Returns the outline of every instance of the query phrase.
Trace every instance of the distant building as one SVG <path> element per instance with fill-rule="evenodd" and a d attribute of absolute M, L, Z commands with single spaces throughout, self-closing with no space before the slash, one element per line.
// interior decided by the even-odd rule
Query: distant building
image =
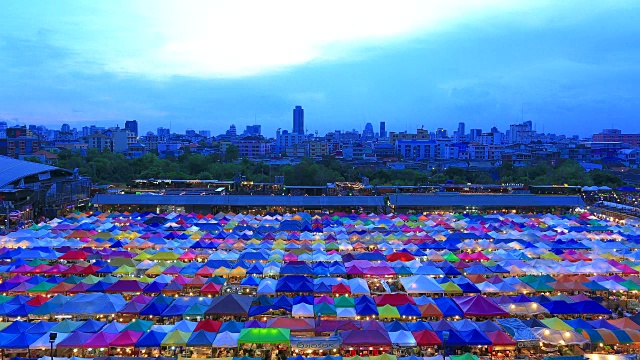
<path fill-rule="evenodd" d="M 532 121 L 526 121 L 520 124 L 514 124 L 510 125 L 509 134 L 509 143 L 514 144 L 527 144 L 533 141 L 535 136 L 535 132 L 532 127 Z"/>
<path fill-rule="evenodd" d="M 201 136 L 206 138 L 210 138 L 211 136 L 211 131 L 209 130 L 201 130 L 197 133 Z"/>
<path fill-rule="evenodd" d="M 18 158 L 22 155 L 30 155 L 40 150 L 41 144 L 40 139 L 24 126 L 19 127 L 6 128 L 6 140 L 4 137 L 0 142 L 0 155 L 6 155 L 14 158 Z"/>
<path fill-rule="evenodd" d="M 414 134 L 403 132 L 398 133 L 392 132 L 389 133 L 390 140 L 391 144 L 395 146 L 396 142 L 399 140 L 430 140 L 431 138 L 429 131 L 424 129 L 417 129 L 417 132 Z"/>
<path fill-rule="evenodd" d="M 467 140 L 470 142 L 478 141 L 477 140 L 477 138 L 482 134 L 482 130 L 480 129 L 470 129 Z"/>
<path fill-rule="evenodd" d="M 170 136 L 170 129 L 162 127 L 158 127 L 160 128 L 157 128 L 157 135 L 162 138 L 168 140 Z"/>
<path fill-rule="evenodd" d="M 386 126 L 386 122 L 382 121 L 381 120 L 379 127 L 379 137 L 382 138 L 386 138 L 387 136 Z"/>
<path fill-rule="evenodd" d="M 138 124 L 137 120 L 129 120 L 125 122 L 125 129 L 132 133 L 135 137 L 137 139 L 139 135 L 138 130 Z"/>
<path fill-rule="evenodd" d="M 372 123 L 367 123 L 363 131 L 361 139 L 363 143 L 370 141 L 372 141 L 375 137 L 375 136 Z"/>
<path fill-rule="evenodd" d="M 283 131 L 278 130 L 276 134 L 275 151 L 276 153 L 280 154 L 287 151 L 287 148 L 292 147 L 296 144 L 301 143 L 305 140 L 304 134 L 292 133 L 285 130 Z"/>
<path fill-rule="evenodd" d="M 113 142 L 110 136 L 102 134 L 91 134 L 84 137 L 84 140 L 87 145 L 88 149 L 96 149 L 99 151 L 112 151 L 113 146 Z"/>
<path fill-rule="evenodd" d="M 296 106 L 293 111 L 293 133 L 304 135 L 305 131 L 304 126 L 304 111 L 302 107 L 300 106 Z"/>
<path fill-rule="evenodd" d="M 67 133 L 71 132 L 71 128 L 70 125 L 65 123 L 65 124 L 62 125 L 60 130 L 61 132 L 65 132 Z M 32 130 L 31 128 L 32 131 L 37 131 L 37 129 L 34 125 Z"/>
<path fill-rule="evenodd" d="M 233 137 L 237 136 L 237 130 L 235 124 L 232 124 L 229 129 L 230 130 L 227 130 L 226 134 Z"/>
<path fill-rule="evenodd" d="M 261 136 L 261 125 L 247 125 L 245 130 L 243 134 L 245 136 Z"/>
<path fill-rule="evenodd" d="M 239 156 L 245 158 L 258 158 L 267 156 L 271 151 L 271 145 L 267 142 L 256 138 L 252 139 L 247 138 L 239 140 L 233 141 L 233 145 L 238 146 Z"/>
<path fill-rule="evenodd" d="M 617 129 L 604 129 L 601 133 L 595 134 L 591 137 L 594 142 L 619 142 L 627 144 L 635 148 L 640 147 L 640 134 L 623 134 L 621 130 Z"/>

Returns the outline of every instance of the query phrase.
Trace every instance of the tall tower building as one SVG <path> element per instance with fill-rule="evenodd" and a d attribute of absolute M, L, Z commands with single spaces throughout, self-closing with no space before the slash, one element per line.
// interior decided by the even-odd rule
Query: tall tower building
<path fill-rule="evenodd" d="M 388 137 L 387 136 L 386 127 L 386 122 L 382 121 L 380 123 L 379 137 L 384 138 Z"/>
<path fill-rule="evenodd" d="M 131 133 L 135 135 L 135 138 L 138 138 L 138 124 L 137 120 L 130 120 L 125 122 L 125 129 L 129 131 Z"/>
<path fill-rule="evenodd" d="M 304 111 L 302 107 L 300 106 L 296 106 L 293 111 L 293 133 L 304 135 L 305 131 L 304 130 Z"/>
<path fill-rule="evenodd" d="M 466 135 L 465 130 L 465 123 L 463 122 L 459 122 L 458 127 L 458 136 L 461 138 L 465 136 Z"/>

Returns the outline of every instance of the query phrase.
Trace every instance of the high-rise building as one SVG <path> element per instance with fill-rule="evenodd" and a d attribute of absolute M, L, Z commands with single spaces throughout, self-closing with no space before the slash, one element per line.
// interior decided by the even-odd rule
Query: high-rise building
<path fill-rule="evenodd" d="M 293 113 L 293 133 L 304 135 L 305 131 L 304 126 L 304 111 L 302 107 L 298 105 L 294 108 Z"/>
<path fill-rule="evenodd" d="M 605 129 L 600 133 L 592 135 L 592 141 L 597 142 L 621 142 L 629 145 L 633 147 L 640 147 L 640 134 L 623 134 L 621 130 L 617 129 Z"/>
<path fill-rule="evenodd" d="M 137 120 L 130 120 L 125 122 L 125 129 L 132 133 L 137 138 L 139 134 L 138 131 L 138 124 Z"/>
<path fill-rule="evenodd" d="M 438 128 L 435 133 L 436 139 L 440 139 L 448 137 L 448 133 L 446 129 L 442 128 Z"/>
<path fill-rule="evenodd" d="M 157 128 L 157 134 L 159 137 L 163 137 L 167 140 L 170 136 L 170 129 L 162 127 L 158 127 L 160 128 Z"/>
<path fill-rule="evenodd" d="M 243 135 L 248 136 L 260 136 L 261 134 L 261 125 L 247 125 Z"/>
<path fill-rule="evenodd" d="M 198 133 L 199 135 L 204 137 L 206 138 L 210 138 L 211 136 L 211 131 L 209 130 L 200 130 Z"/>
<path fill-rule="evenodd" d="M 237 136 L 237 130 L 235 124 L 232 124 L 229 129 L 230 130 L 227 130 L 226 134 L 230 136 Z"/>
<path fill-rule="evenodd" d="M 386 138 L 387 136 L 386 126 L 386 122 L 382 121 L 380 123 L 379 137 L 382 138 Z"/>
<path fill-rule="evenodd" d="M 367 123 L 365 126 L 365 127 L 362 134 L 362 143 L 373 140 L 375 136 L 372 124 L 371 123 Z"/>
<path fill-rule="evenodd" d="M 459 122 L 458 127 L 458 136 L 461 138 L 465 136 L 466 135 L 465 130 L 465 123 L 463 122 Z"/>
<path fill-rule="evenodd" d="M 6 122 L 2 121 L 1 123 L 0 121 L 0 138 L 6 138 L 7 136 L 7 127 L 8 127 Z"/>
<path fill-rule="evenodd" d="M 470 129 L 469 135 L 467 140 L 470 142 L 472 142 L 477 141 L 478 137 L 482 134 L 482 130 L 480 129 Z"/>

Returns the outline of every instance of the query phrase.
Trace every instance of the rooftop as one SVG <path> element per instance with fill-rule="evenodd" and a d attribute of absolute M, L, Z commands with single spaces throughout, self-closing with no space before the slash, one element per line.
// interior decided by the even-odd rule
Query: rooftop
<path fill-rule="evenodd" d="M 2 188 L 17 180 L 33 175 L 42 174 L 54 171 L 62 171 L 72 173 L 66 170 L 52 166 L 27 161 L 19 160 L 10 157 L 0 156 L 0 188 Z"/>

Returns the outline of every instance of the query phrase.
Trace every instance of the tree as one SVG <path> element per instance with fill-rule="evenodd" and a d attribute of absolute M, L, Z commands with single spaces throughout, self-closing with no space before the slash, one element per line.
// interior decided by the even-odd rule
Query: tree
<path fill-rule="evenodd" d="M 28 156 L 23 159 L 26 161 L 37 163 L 42 163 L 41 158 L 40 158 L 36 156 Z"/>
<path fill-rule="evenodd" d="M 224 158 L 226 162 L 232 162 L 236 161 L 239 157 L 239 150 L 237 146 L 233 145 L 229 145 L 226 150 Z"/>

